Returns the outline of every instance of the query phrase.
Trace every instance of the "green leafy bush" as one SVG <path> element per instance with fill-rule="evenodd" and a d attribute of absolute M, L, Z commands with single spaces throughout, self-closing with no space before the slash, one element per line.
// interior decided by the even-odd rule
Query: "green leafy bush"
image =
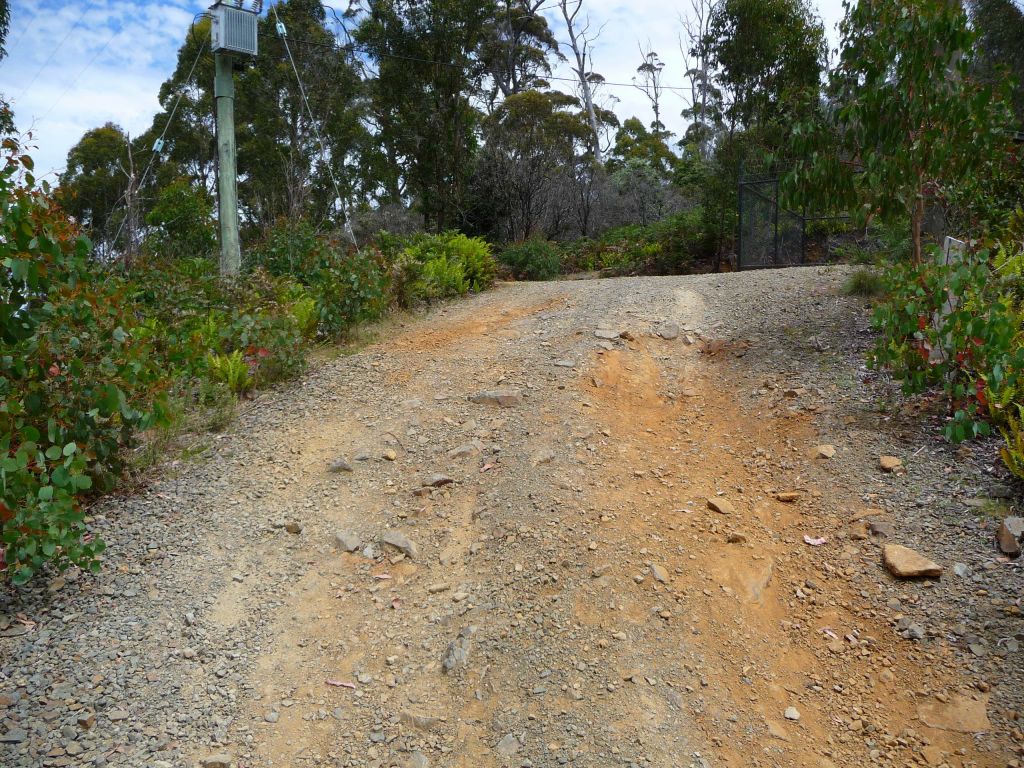
<path fill-rule="evenodd" d="M 334 250 L 327 251 L 320 267 L 310 280 L 309 289 L 315 298 L 319 309 L 319 324 L 322 332 L 329 336 L 336 337 L 342 335 L 358 323 L 380 317 L 386 309 L 389 302 L 388 291 L 389 277 L 376 251 L 366 248 L 342 254 Z"/>
<path fill-rule="evenodd" d="M 146 217 L 146 223 L 154 230 L 147 238 L 147 247 L 152 251 L 166 258 L 171 257 L 189 259 L 208 257 L 213 252 L 217 242 L 214 228 L 213 201 L 204 188 L 195 185 L 184 177 L 172 182 L 161 190 L 155 205 Z"/>
<path fill-rule="evenodd" d="M 1024 367 L 1024 350 L 1018 345 L 1019 319 L 1008 300 L 992 293 L 987 250 L 966 256 L 962 263 L 944 264 L 927 261 L 919 265 L 902 263 L 891 266 L 885 276 L 887 299 L 876 310 L 873 323 L 880 336 L 869 362 L 875 367 L 889 367 L 909 394 L 916 394 L 936 385 L 944 388 L 953 417 L 946 427 L 946 437 L 956 442 L 990 433 L 989 416 L 994 402 L 1002 402 L 1004 392 L 1016 390 Z"/>
<path fill-rule="evenodd" d="M 548 280 L 558 275 L 561 268 L 561 256 L 557 245 L 549 241 L 537 239 L 532 239 L 508 245 L 500 255 L 500 259 L 511 271 L 517 279 L 536 280 Z"/>
<path fill-rule="evenodd" d="M 250 371 L 249 363 L 240 349 L 228 354 L 207 353 L 207 363 L 212 379 L 226 385 L 231 392 L 237 395 L 246 393 L 253 386 L 254 381 Z"/>
<path fill-rule="evenodd" d="M 31 173 L 32 163 L 12 138 L 3 141 L 3 167 L 0 174 L 0 338 L 4 343 L 0 372 L 0 562 L 14 583 L 25 583 L 48 561 L 64 569 L 69 563 L 96 570 L 104 544 L 87 533 L 81 495 L 92 488 L 111 489 L 121 466 L 121 449 L 131 443 L 135 433 L 163 419 L 164 377 L 143 334 L 134 335 L 135 319 L 127 312 L 123 282 L 88 268 L 89 243 L 78 236 L 45 187 L 37 186 Z"/>
<path fill-rule="evenodd" d="M 496 263 L 486 242 L 457 233 L 447 232 L 433 235 L 422 234 L 407 238 L 385 236 L 378 241 L 384 259 L 390 262 L 391 287 L 398 305 L 405 307 L 412 306 L 421 301 L 446 298 L 485 289 L 492 284 L 497 270 Z"/>
<path fill-rule="evenodd" d="M 694 208 L 646 225 L 629 225 L 610 230 L 594 239 L 586 239 L 563 246 L 563 266 L 567 272 L 600 270 L 617 275 L 638 273 L 647 274 L 669 274 L 690 272 L 695 261 L 706 257 L 710 252 L 710 240 L 705 231 L 700 208 Z"/>

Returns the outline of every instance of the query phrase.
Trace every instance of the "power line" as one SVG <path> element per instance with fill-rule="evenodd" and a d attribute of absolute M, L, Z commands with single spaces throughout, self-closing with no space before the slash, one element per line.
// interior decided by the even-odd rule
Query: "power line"
<path fill-rule="evenodd" d="M 381 52 L 374 49 L 353 44 L 341 45 L 330 43 L 296 38 L 295 41 L 307 45 L 352 53 L 364 53 L 376 58 L 386 58 L 428 64 L 458 68 L 462 68 L 460 64 L 387 52 Z M 670 91 L 692 93 L 700 89 L 692 85 L 678 86 L 661 85 L 662 89 Z M 594 85 L 635 89 L 635 83 L 625 83 L 602 80 Z M 580 79 L 554 76 L 541 78 L 550 81 L 573 83 L 578 83 Z"/>
<path fill-rule="evenodd" d="M 17 39 L 9 46 L 9 51 L 16 49 L 18 45 L 31 27 L 33 22 L 38 16 L 40 12 L 38 9 L 26 22 Z"/>
<path fill-rule="evenodd" d="M 154 144 L 150 159 L 137 187 L 140 191 L 144 186 L 146 181 L 163 146 L 164 140 L 172 122 L 186 89 L 191 83 L 194 74 L 199 62 L 206 50 L 205 41 L 201 46 L 186 78 L 180 89 L 160 135 Z M 115 244 L 120 236 L 128 220 L 127 215 L 122 221 L 111 243 Z M 131 152 L 130 145 L 127 151 Z"/>
<path fill-rule="evenodd" d="M 45 120 L 53 110 L 74 87 L 87 70 L 88 70 L 101 54 L 104 53 L 112 41 L 125 30 L 115 30 L 108 38 L 102 47 L 96 51 L 87 63 L 80 70 L 71 82 L 54 102 L 40 120 Z"/>
<path fill-rule="evenodd" d="M 276 5 L 272 5 L 271 9 L 274 15 L 279 37 L 282 41 L 300 90 L 301 97 L 310 120 L 313 131 L 320 145 L 328 172 L 335 190 L 336 196 L 343 210 L 346 233 L 353 244 L 357 244 L 345 203 L 345 199 L 341 195 L 340 188 L 334 173 L 332 165 L 328 158 L 328 154 L 316 120 L 313 114 L 306 94 L 306 90 L 292 55 L 285 26 L 280 20 L 277 12 Z"/>
<path fill-rule="evenodd" d="M 82 3 L 83 7 L 81 12 L 77 19 L 61 40 L 51 51 L 49 55 L 30 80 L 22 89 L 14 100 L 17 101 L 20 97 L 24 95 L 35 82 L 44 69 L 51 63 L 59 51 L 84 18 L 89 9 L 88 3 Z"/>

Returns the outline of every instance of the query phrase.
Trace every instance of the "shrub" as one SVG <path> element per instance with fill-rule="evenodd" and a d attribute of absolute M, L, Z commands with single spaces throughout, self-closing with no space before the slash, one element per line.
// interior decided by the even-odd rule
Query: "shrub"
<path fill-rule="evenodd" d="M 228 354 L 207 353 L 207 363 L 212 379 L 225 385 L 233 394 L 240 395 L 249 391 L 254 383 L 249 364 L 240 349 Z"/>
<path fill-rule="evenodd" d="M 1017 390 L 1024 367 L 1024 351 L 1016 341 L 1020 321 L 1007 299 L 985 292 L 990 282 L 987 250 L 966 256 L 963 262 L 947 265 L 926 261 L 919 265 L 899 264 L 890 267 L 884 280 L 889 297 L 876 309 L 874 324 L 880 335 L 869 362 L 875 367 L 888 366 L 902 382 L 905 393 L 917 394 L 934 385 L 943 387 L 954 416 L 945 429 L 947 438 L 956 442 L 991 432 L 986 418 L 994 402 L 1002 402 L 1004 392 Z"/>
<path fill-rule="evenodd" d="M 0 361 L 0 561 L 14 583 L 25 583 L 48 561 L 64 569 L 69 563 L 96 570 L 104 543 L 88 536 L 80 497 L 92 488 L 109 489 L 121 468 L 121 449 L 130 443 L 136 432 L 162 420 L 164 379 L 143 334 L 133 335 L 134 319 L 127 311 L 123 281 L 88 269 L 89 244 L 74 231 L 45 186 L 38 187 L 31 173 L 32 163 L 13 139 L 5 139 L 0 180 L 0 336 L 5 346 Z"/>
<path fill-rule="evenodd" d="M 409 307 L 420 301 L 451 297 L 469 292 L 484 290 L 492 284 L 497 270 L 489 245 L 478 238 L 470 238 L 458 233 L 448 232 L 434 235 L 421 234 L 405 240 L 385 235 L 378 241 L 385 259 L 391 262 L 391 282 L 396 300 L 401 306 Z"/>
<path fill-rule="evenodd" d="M 204 188 L 193 184 L 187 178 L 178 178 L 161 190 L 153 208 L 146 217 L 146 222 L 154 231 L 147 237 L 147 248 L 162 256 L 189 259 L 193 259 L 207 256 L 213 252 L 217 242 L 213 222 L 213 201 Z"/>
<path fill-rule="evenodd" d="M 847 279 L 844 285 L 844 291 L 848 296 L 877 297 L 884 292 L 884 281 L 881 275 L 872 269 L 862 268 L 852 273 Z"/>
<path fill-rule="evenodd" d="M 548 280 L 558 275 L 561 268 L 561 257 L 558 247 L 549 241 L 537 239 L 531 239 L 507 246 L 500 256 L 501 261 L 508 267 L 516 278 L 528 280 Z"/>
<path fill-rule="evenodd" d="M 441 298 L 465 294 L 469 289 L 469 283 L 465 276 L 463 265 L 458 261 L 451 260 L 446 256 L 439 256 L 429 260 L 423 264 L 420 281 L 422 288 L 423 296 L 428 299 Z"/>
<path fill-rule="evenodd" d="M 334 250 L 328 251 L 325 255 L 323 264 L 310 281 L 309 289 L 316 299 L 319 309 L 319 320 L 321 331 L 330 336 L 341 336 L 355 324 L 380 317 L 388 306 L 388 274 L 382 265 L 379 253 L 371 249 L 361 249 L 342 254 Z"/>

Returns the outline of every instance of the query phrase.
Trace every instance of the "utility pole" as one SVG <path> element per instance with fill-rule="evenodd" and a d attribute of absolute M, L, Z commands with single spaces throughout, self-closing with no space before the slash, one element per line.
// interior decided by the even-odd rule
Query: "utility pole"
<path fill-rule="evenodd" d="M 241 261 L 238 215 L 236 146 L 234 115 L 234 99 L 233 62 L 229 53 L 217 52 L 215 56 L 215 79 L 216 131 L 218 154 L 218 180 L 220 237 L 221 241 L 220 272 L 222 276 L 234 276 L 239 273 Z"/>
<path fill-rule="evenodd" d="M 257 52 L 257 24 L 262 1 L 253 2 L 252 10 L 242 9 L 240 0 L 230 5 L 219 0 L 210 8 L 211 26 L 211 46 L 215 59 L 215 77 L 216 127 L 218 155 L 218 204 L 221 245 L 220 270 L 221 276 L 234 276 L 239 273 L 241 263 L 237 187 L 236 139 L 235 135 L 233 63 L 235 54 L 255 56 Z"/>

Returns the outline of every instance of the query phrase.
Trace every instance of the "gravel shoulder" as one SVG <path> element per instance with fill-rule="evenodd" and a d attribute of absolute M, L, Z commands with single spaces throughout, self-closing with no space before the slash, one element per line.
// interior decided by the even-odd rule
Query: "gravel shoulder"
<path fill-rule="evenodd" d="M 893 385 L 863 367 L 871 337 L 863 301 L 841 295 L 842 267 L 720 275 L 509 284 L 392 329 L 386 341 L 323 364 L 295 385 L 260 395 L 231 428 L 187 462 L 170 462 L 144 491 L 98 504 L 91 523 L 109 544 L 107 568 L 97 577 L 73 573 L 0 594 L 0 766 L 35 766 L 477 768 L 492 766 L 1013 766 L 1020 757 L 1022 569 L 993 547 L 998 519 L 1017 504 L 1018 489 L 995 468 L 993 442 L 957 449 L 937 438 L 936 415 L 899 406 Z M 897 580 L 882 565 L 882 549 L 903 544 L 944 567 L 941 579 Z M 881 469 L 882 455 L 900 459 L 896 472 Z"/>

